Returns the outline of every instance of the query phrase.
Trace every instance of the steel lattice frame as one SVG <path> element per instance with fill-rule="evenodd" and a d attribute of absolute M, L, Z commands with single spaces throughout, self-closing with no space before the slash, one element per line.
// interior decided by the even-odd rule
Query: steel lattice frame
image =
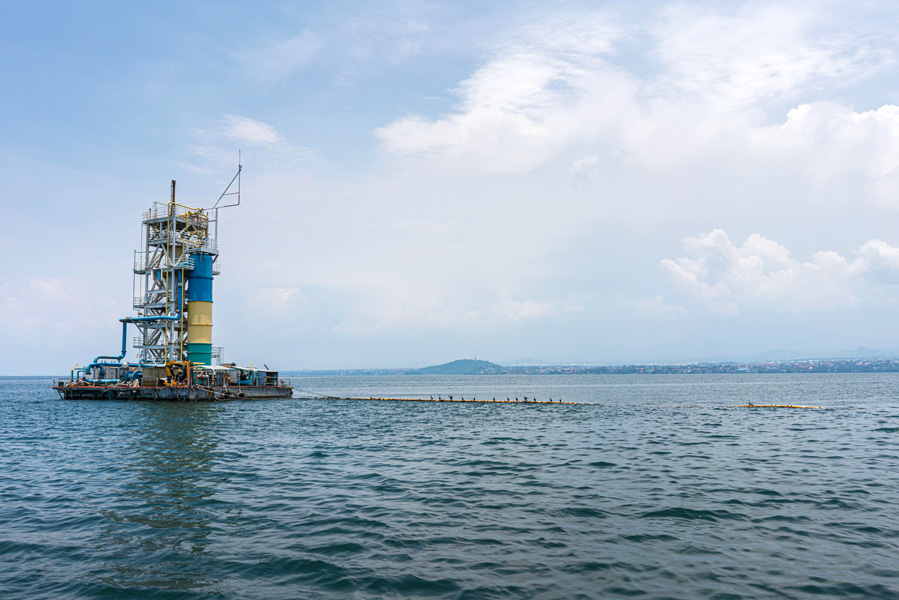
<path fill-rule="evenodd" d="M 162 365 L 169 361 L 185 360 L 185 347 L 187 343 L 187 301 L 185 283 L 192 266 L 191 254 L 199 250 L 217 255 L 215 236 L 210 234 L 210 217 L 202 210 L 191 209 L 173 202 L 157 203 L 143 215 L 142 224 L 143 251 L 135 251 L 134 280 L 134 306 L 140 318 L 154 317 L 158 319 L 136 321 L 138 335 L 133 346 L 139 350 L 139 358 L 142 364 Z"/>

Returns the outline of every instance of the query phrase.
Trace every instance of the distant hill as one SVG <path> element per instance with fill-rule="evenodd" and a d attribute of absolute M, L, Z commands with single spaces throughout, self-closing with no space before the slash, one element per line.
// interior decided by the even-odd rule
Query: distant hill
<path fill-rule="evenodd" d="M 842 350 L 835 354 L 835 356 L 849 358 L 880 358 L 884 357 L 895 356 L 895 351 L 892 352 L 884 350 L 875 349 L 864 346 L 860 346 L 854 350 Z"/>
<path fill-rule="evenodd" d="M 749 360 L 753 362 L 768 362 L 788 360 L 799 360 L 807 357 L 806 355 L 800 352 L 792 350 L 771 350 L 749 357 Z"/>
<path fill-rule="evenodd" d="M 431 366 L 416 370 L 412 374 L 421 375 L 468 375 L 487 374 L 500 372 L 501 366 L 491 362 L 482 360 L 462 359 L 439 365 Z"/>

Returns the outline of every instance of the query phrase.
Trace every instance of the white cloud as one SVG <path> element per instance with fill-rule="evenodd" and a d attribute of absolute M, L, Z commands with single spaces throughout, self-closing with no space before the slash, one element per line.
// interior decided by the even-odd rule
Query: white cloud
<path fill-rule="evenodd" d="M 790 101 L 809 90 L 833 85 L 844 86 L 873 73 L 892 60 L 892 54 L 882 50 L 874 50 L 863 30 L 853 34 L 830 31 L 818 8 L 797 3 L 792 5 L 745 3 L 711 13 L 694 6 L 678 4 L 663 8 L 661 21 L 653 30 L 658 56 L 665 66 L 665 71 L 654 91 L 657 96 L 677 99 L 680 95 L 717 113 L 732 114 L 747 108 L 756 109 L 778 102 Z"/>
<path fill-rule="evenodd" d="M 235 141 L 247 143 L 255 145 L 271 145 L 276 144 L 282 141 L 281 137 L 278 133 L 271 125 L 245 117 L 234 115 L 226 115 L 223 119 L 223 135 Z"/>
<path fill-rule="evenodd" d="M 192 133 L 195 143 L 189 147 L 189 154 L 178 165 L 187 172 L 202 175 L 208 175 L 218 172 L 232 172 L 239 150 L 243 152 L 243 157 L 254 161 L 257 169 L 270 169 L 284 167 L 296 168 L 298 164 L 312 165 L 318 161 L 318 155 L 312 150 L 289 143 L 273 125 L 249 117 L 227 113 L 204 128 L 195 128 Z"/>
<path fill-rule="evenodd" d="M 629 76 L 606 61 L 603 56 L 611 51 L 613 42 L 620 34 L 602 18 L 589 18 L 580 22 L 563 21 L 526 29 L 513 41 L 499 49 L 496 56 L 458 86 L 461 102 L 459 111 L 436 120 L 410 115 L 377 130 L 376 134 L 387 151 L 399 155 L 419 155 L 438 157 L 442 166 L 453 168 L 443 160 L 449 158 L 464 168 L 492 172 L 515 172 L 531 169 L 553 158 L 574 138 L 593 138 L 617 126 L 622 112 L 631 109 L 634 85 Z"/>
<path fill-rule="evenodd" d="M 687 223 L 710 223 L 761 230 L 776 204 L 778 218 L 788 219 L 833 199 L 828 184 L 840 178 L 857 177 L 889 183 L 891 134 L 888 106 L 865 118 L 863 137 L 850 135 L 859 114 L 839 92 L 877 73 L 892 61 L 889 53 L 870 50 L 865 31 L 844 29 L 802 8 L 744 3 L 740 9 L 718 4 L 703 10 L 676 5 L 623 25 L 607 12 L 529 20 L 531 24 L 486 37 L 487 53 L 480 64 L 455 81 L 456 106 L 443 114 L 407 114 L 376 129 L 375 138 L 391 161 L 384 170 L 326 185 L 316 178 L 280 184 L 259 194 L 277 202 L 281 223 L 293 222 L 300 234 L 270 245 L 272 255 L 304 258 L 258 305 L 277 307 L 287 327 L 315 329 L 324 336 L 361 342 L 403 336 L 416 340 L 540 331 L 544 339 L 556 336 L 555 324 L 579 322 L 578 330 L 607 327 L 621 333 L 617 341 L 660 339 L 697 325 L 685 315 L 699 304 L 722 314 L 794 311 L 771 320 L 788 324 L 800 310 L 859 306 L 876 300 L 875 280 L 888 281 L 894 275 L 889 250 L 874 245 L 848 258 L 826 250 L 799 261 L 784 246 L 757 234 L 735 246 L 722 231 L 688 241 L 682 257 L 662 262 L 687 295 L 646 293 L 644 281 L 661 255 L 656 248 Z M 393 65 L 431 44 L 429 26 L 412 24 L 408 46 L 377 37 L 360 19 L 341 54 L 349 86 L 361 85 L 359 65 Z M 395 106 L 406 104 L 427 83 L 411 80 L 397 91 Z M 271 130 L 283 146 L 288 126 L 273 121 Z M 806 195 L 790 198 L 778 186 L 784 180 Z M 570 300 L 572 288 L 586 294 L 590 303 Z M 256 233 L 267 238 L 273 226 L 267 220 Z M 301 289 L 309 296 L 300 302 L 291 289 Z"/>
<path fill-rule="evenodd" d="M 483 65 L 458 85 L 459 106 L 451 113 L 434 118 L 411 113 L 374 131 L 384 150 L 395 157 L 422 161 L 443 172 L 510 174 L 527 172 L 559 160 L 573 167 L 574 182 L 603 179 L 601 174 L 628 164 L 638 170 L 659 169 L 729 172 L 797 168 L 808 178 L 833 177 L 864 161 L 855 171 L 868 179 L 869 189 L 883 198 L 898 192 L 895 107 L 884 106 L 874 111 L 856 113 L 850 107 L 817 105 L 811 112 L 801 105 L 878 73 L 895 62 L 892 51 L 877 48 L 865 30 L 848 31 L 809 8 L 748 3 L 733 10 L 724 6 L 713 12 L 677 3 L 656 12 L 655 24 L 642 30 L 620 26 L 607 14 L 555 19 L 518 29 L 497 45 Z M 629 55 L 638 39 L 646 45 L 636 61 Z M 793 107 L 783 128 L 773 125 Z M 641 59 L 651 63 L 652 69 L 633 68 Z"/>
<path fill-rule="evenodd" d="M 863 244 L 859 251 L 859 257 L 854 263 L 856 270 L 864 274 L 868 281 L 874 284 L 887 285 L 899 285 L 899 248 L 890 245 L 880 240 L 873 240 Z"/>
<path fill-rule="evenodd" d="M 875 110 L 857 112 L 848 107 L 826 102 L 801 104 L 789 112 L 784 123 L 776 127 L 761 128 L 752 133 L 751 142 L 759 155 L 769 156 L 769 160 L 789 164 L 819 186 L 825 186 L 848 176 L 857 177 L 868 193 L 884 204 L 897 205 L 899 192 L 899 106 L 885 105 Z"/>
<path fill-rule="evenodd" d="M 742 245 L 735 245 L 723 230 L 716 229 L 707 234 L 685 239 L 683 245 L 686 256 L 661 261 L 662 266 L 680 288 L 701 301 L 714 312 L 737 315 L 744 306 L 760 303 L 788 311 L 850 307 L 872 299 L 877 295 L 875 287 L 881 284 L 899 284 L 899 249 L 879 240 L 872 240 L 862 245 L 856 258 L 850 259 L 832 251 L 818 251 L 807 261 L 795 260 L 784 246 L 756 234 L 750 235 Z"/>

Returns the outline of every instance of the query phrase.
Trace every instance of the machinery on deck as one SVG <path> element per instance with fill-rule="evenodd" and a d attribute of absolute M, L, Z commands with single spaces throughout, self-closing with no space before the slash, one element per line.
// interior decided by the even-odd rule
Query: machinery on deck
<path fill-rule="evenodd" d="M 143 399 L 198 400 L 240 397 L 253 398 L 291 397 L 292 388 L 279 379 L 276 371 L 220 364 L 223 350 L 212 345 L 213 278 L 219 274 L 218 232 L 219 210 L 240 204 L 240 176 L 242 168 L 239 164 L 237 173 L 212 208 L 198 209 L 176 203 L 174 179 L 171 188 L 171 200 L 166 203 L 156 202 L 142 217 L 142 250 L 135 250 L 134 265 L 133 306 L 138 316 L 122 318 L 122 347 L 119 356 L 101 355 L 84 367 L 76 365 L 68 380 L 54 381 L 54 387 L 63 399 Z M 139 362 L 125 363 L 128 325 L 136 326 L 138 335 L 134 340 Z M 220 204 L 236 197 L 236 203 Z"/>

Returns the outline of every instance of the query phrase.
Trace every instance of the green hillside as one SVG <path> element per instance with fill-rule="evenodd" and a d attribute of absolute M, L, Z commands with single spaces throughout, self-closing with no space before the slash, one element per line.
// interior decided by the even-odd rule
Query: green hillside
<path fill-rule="evenodd" d="M 415 371 L 414 374 L 423 375 L 465 375 L 488 374 L 497 373 L 501 371 L 501 366 L 484 360 L 462 359 L 443 364 L 426 367 Z"/>

